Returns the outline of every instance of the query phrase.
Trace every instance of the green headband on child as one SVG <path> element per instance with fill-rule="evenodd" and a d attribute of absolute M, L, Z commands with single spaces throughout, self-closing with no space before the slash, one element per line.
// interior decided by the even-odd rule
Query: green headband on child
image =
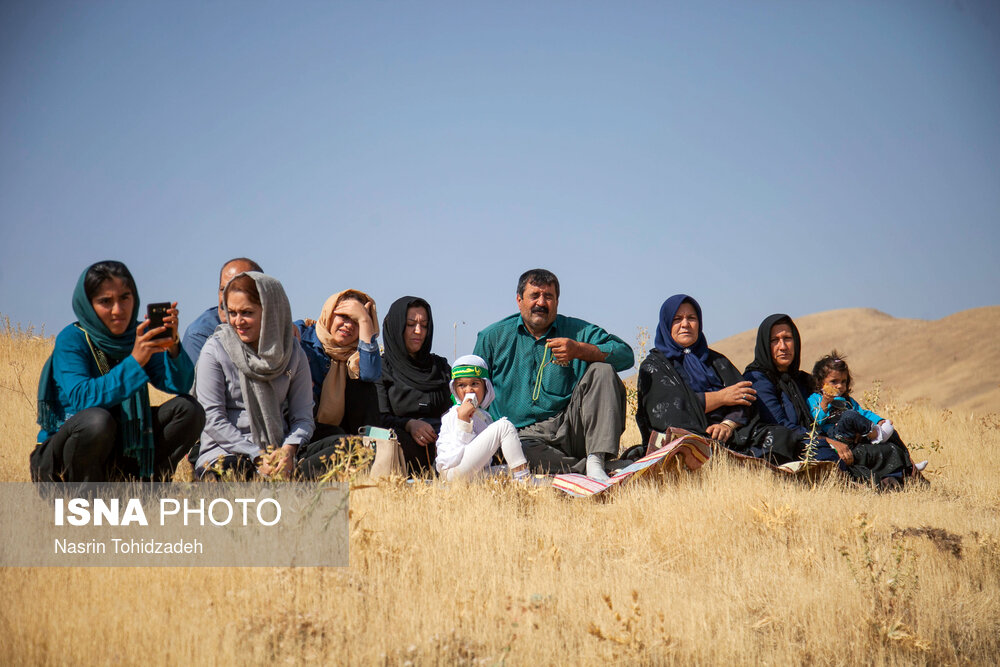
<path fill-rule="evenodd" d="M 483 379 L 489 379 L 489 372 L 483 367 L 472 365 L 465 365 L 461 366 L 457 366 L 452 369 L 451 376 L 452 379 L 465 378 L 467 377 Z"/>

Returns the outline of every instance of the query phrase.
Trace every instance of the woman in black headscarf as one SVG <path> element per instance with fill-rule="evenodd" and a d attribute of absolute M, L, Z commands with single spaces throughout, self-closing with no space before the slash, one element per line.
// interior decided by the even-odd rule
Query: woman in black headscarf
<path fill-rule="evenodd" d="M 384 350 L 382 361 L 382 377 L 377 386 L 380 411 L 383 425 L 393 429 L 396 433 L 410 472 L 431 471 L 436 455 L 436 442 L 440 428 L 442 414 L 450 408 L 450 366 L 447 360 L 430 352 L 433 339 L 433 319 L 430 305 L 422 297 L 404 296 L 392 303 L 383 322 Z"/>
<path fill-rule="evenodd" d="M 752 383 L 760 399 L 758 409 L 763 422 L 783 425 L 800 437 L 807 436 L 809 420 L 808 396 L 813 392 L 811 376 L 800 369 L 801 340 L 797 327 L 788 315 L 776 314 L 768 317 L 759 325 L 755 348 L 755 358 L 745 369 L 744 378 Z"/>
<path fill-rule="evenodd" d="M 759 327 L 755 349 L 755 360 L 745 368 L 744 377 L 752 382 L 760 400 L 758 406 L 761 422 L 782 425 L 796 437 L 797 449 L 785 454 L 798 456 L 808 439 L 813 423 L 812 413 L 808 404 L 808 396 L 814 390 L 812 377 L 800 369 L 801 341 L 797 327 L 787 314 L 774 314 L 765 319 Z M 853 481 L 879 484 L 884 488 L 891 489 L 910 477 L 923 478 L 914 469 L 905 446 L 896 433 L 890 442 L 879 445 L 868 444 L 851 448 L 844 443 L 816 435 L 814 458 L 818 460 L 841 461 L 840 466 Z"/>
<path fill-rule="evenodd" d="M 654 348 L 640 366 L 638 380 L 638 405 L 636 420 L 644 442 L 648 443 L 652 431 L 665 432 L 671 428 L 678 428 L 709 437 L 734 448 L 744 448 L 751 434 L 752 405 L 756 399 L 756 393 L 725 356 L 708 348 L 702 328 L 702 312 L 699 304 L 691 296 L 680 294 L 668 298 L 661 307 Z"/>
<path fill-rule="evenodd" d="M 777 459 L 795 460 L 800 457 L 808 437 L 812 422 L 807 398 L 812 391 L 812 380 L 810 375 L 800 369 L 801 341 L 798 329 L 787 314 L 775 314 L 766 318 L 759 326 L 755 347 L 755 358 L 745 369 L 744 378 L 750 381 L 758 396 L 758 413 L 762 423 L 780 425 L 789 431 L 793 437 L 775 453 Z M 838 460 L 837 452 L 827 443 L 825 438 L 817 438 L 815 456 L 816 460 Z"/>

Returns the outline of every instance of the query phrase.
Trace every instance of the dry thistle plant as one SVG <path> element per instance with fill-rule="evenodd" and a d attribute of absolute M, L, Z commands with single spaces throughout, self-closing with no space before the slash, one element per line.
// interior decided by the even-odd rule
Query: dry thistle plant
<path fill-rule="evenodd" d="M 872 522 L 864 512 L 854 517 L 852 534 L 846 536 L 841 552 L 855 581 L 869 602 L 868 621 L 872 639 L 895 643 L 898 647 L 926 651 L 930 649 L 930 644 L 917 636 L 912 627 L 916 617 L 916 611 L 913 599 L 919 585 L 916 569 L 916 556 L 903 539 L 904 533 L 895 533 L 889 537 L 888 554 L 884 545 L 876 544 L 872 536 Z"/>
<path fill-rule="evenodd" d="M 1000 413 L 988 413 L 979 419 L 984 430 L 993 430 L 1000 431 Z"/>
<path fill-rule="evenodd" d="M 817 432 L 818 428 L 819 410 L 818 406 L 816 412 L 811 416 L 813 417 L 811 427 L 806 440 L 806 444 L 800 459 L 806 464 L 810 464 L 816 460 L 816 454 L 818 446 Z"/>
<path fill-rule="evenodd" d="M 754 516 L 753 521 L 759 527 L 768 531 L 782 533 L 790 530 L 801 516 L 799 511 L 787 504 L 773 506 L 761 498 L 760 507 L 748 506 Z"/>
<path fill-rule="evenodd" d="M 675 647 L 675 642 L 666 629 L 665 615 L 661 612 L 656 614 L 656 623 L 654 628 L 648 628 L 649 623 L 644 623 L 644 615 L 640 604 L 638 591 L 633 589 L 631 593 L 631 606 L 625 613 L 616 610 L 610 595 L 605 594 L 601 597 L 614 620 L 615 630 L 606 630 L 592 621 L 589 625 L 587 631 L 590 635 L 603 642 L 607 642 L 612 648 L 610 657 L 615 660 L 624 659 L 633 664 L 649 661 L 654 650 L 668 652 Z M 653 637 L 651 642 L 647 637 Z"/>
<path fill-rule="evenodd" d="M 18 397 L 33 411 L 35 407 L 35 392 L 34 387 L 25 387 L 25 379 L 28 375 L 27 370 L 27 360 L 23 357 L 15 357 L 11 355 L 6 360 L 9 371 L 13 378 L 13 382 L 0 382 L 0 388 Z M 13 326 L 8 315 L 1 315 L 0 320 L 0 334 L 11 347 L 31 347 L 40 344 L 47 346 L 51 345 L 51 340 L 44 337 L 44 327 L 37 334 L 33 325 L 23 328 L 19 323 Z"/>
<path fill-rule="evenodd" d="M 882 414 L 879 411 L 881 398 L 882 386 L 882 379 L 875 379 L 872 383 L 871 389 L 864 391 L 862 397 L 862 405 L 867 409 L 873 412 Z"/>
<path fill-rule="evenodd" d="M 366 446 L 360 436 L 349 436 L 341 439 L 335 447 L 335 456 L 325 458 L 326 471 L 316 479 L 320 483 L 345 482 L 353 485 L 357 484 L 361 478 L 366 477 L 375 456 L 374 450 Z"/>
<path fill-rule="evenodd" d="M 335 455 L 331 457 L 321 457 L 321 461 L 325 464 L 325 471 L 315 479 L 320 485 L 343 482 L 351 484 L 353 488 L 357 488 L 356 483 L 366 475 L 374 458 L 374 451 L 365 445 L 359 436 L 349 436 L 342 439 L 335 447 Z M 239 471 L 232 469 L 224 469 L 222 456 L 205 469 L 216 474 L 219 481 L 227 482 L 242 481 Z M 290 481 L 295 478 L 295 472 L 290 477 L 280 471 L 258 477 L 273 482 Z M 265 456 L 273 455 L 278 450 L 270 445 L 266 450 Z M 208 477 L 206 481 L 214 481 Z"/>

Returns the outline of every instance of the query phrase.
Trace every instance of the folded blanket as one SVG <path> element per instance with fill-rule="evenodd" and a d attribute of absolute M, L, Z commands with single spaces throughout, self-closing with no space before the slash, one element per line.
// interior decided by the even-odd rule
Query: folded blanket
<path fill-rule="evenodd" d="M 648 474 L 689 471 L 697 470 L 711 458 L 712 442 L 701 436 L 687 433 L 667 442 L 668 434 L 655 432 L 651 434 L 649 447 L 652 452 L 631 464 L 617 471 L 608 482 L 602 482 L 580 474 L 558 474 L 553 477 L 552 486 L 574 497 L 591 497 L 605 492 Z"/>

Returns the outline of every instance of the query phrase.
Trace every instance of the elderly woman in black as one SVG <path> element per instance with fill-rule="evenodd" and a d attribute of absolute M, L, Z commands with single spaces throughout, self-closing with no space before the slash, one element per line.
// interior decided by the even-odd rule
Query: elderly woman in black
<path fill-rule="evenodd" d="M 638 380 L 638 406 L 636 418 L 643 440 L 648 443 L 652 431 L 665 432 L 671 428 L 678 428 L 709 437 L 732 448 L 741 449 L 747 444 L 753 414 L 751 407 L 756 399 L 756 393 L 726 357 L 708 348 L 702 328 L 702 313 L 699 304 L 688 295 L 678 294 L 667 299 L 661 307 L 654 348 L 640 366 Z"/>
<path fill-rule="evenodd" d="M 447 360 L 430 352 L 433 338 L 433 323 L 431 307 L 425 299 L 405 295 L 392 304 L 383 322 L 384 350 L 382 361 L 382 377 L 377 386 L 380 412 L 383 425 L 396 431 L 410 473 L 433 470 L 436 453 L 436 443 L 443 413 L 450 408 L 450 366 Z"/>
<path fill-rule="evenodd" d="M 755 357 L 745 370 L 744 377 L 752 383 L 760 398 L 759 413 L 762 424 L 777 424 L 793 435 L 792 445 L 784 454 L 790 458 L 802 452 L 813 425 L 813 417 L 807 400 L 813 389 L 813 377 L 800 369 L 801 341 L 799 331 L 791 318 L 785 314 L 774 314 L 764 319 L 759 327 L 755 348 Z M 869 444 L 852 448 L 832 438 L 816 435 L 813 456 L 818 460 L 841 461 L 841 467 L 852 480 L 877 484 L 890 490 L 909 478 L 923 479 L 913 467 L 905 446 L 896 433 L 889 442 L 877 445 Z"/>

